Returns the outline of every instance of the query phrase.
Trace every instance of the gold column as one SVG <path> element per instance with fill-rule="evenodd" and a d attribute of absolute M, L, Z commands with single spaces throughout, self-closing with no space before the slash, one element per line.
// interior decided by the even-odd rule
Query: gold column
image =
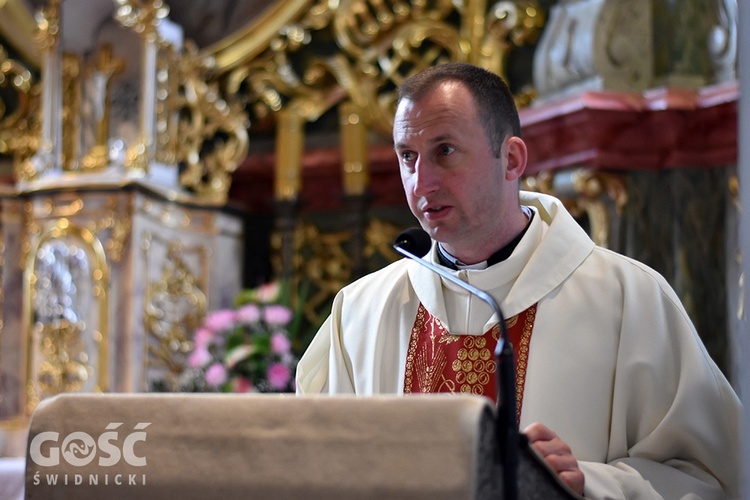
<path fill-rule="evenodd" d="M 343 165 L 343 188 L 346 196 L 360 196 L 366 193 L 369 182 L 367 163 L 367 130 L 359 107 L 351 102 L 345 102 L 339 106 L 339 120 L 341 132 L 341 142 Z"/>
<path fill-rule="evenodd" d="M 304 148 L 304 130 L 305 118 L 293 104 L 279 112 L 276 133 L 275 203 L 276 207 L 276 229 L 279 235 L 281 244 L 281 268 L 279 272 L 281 279 L 291 279 L 294 273 L 295 263 L 295 233 L 297 222 L 298 197 L 301 189 L 301 165 Z"/>
<path fill-rule="evenodd" d="M 460 49 L 464 57 L 466 57 L 470 63 L 476 64 L 480 64 L 482 56 L 481 50 L 477 50 L 482 44 L 486 30 L 486 0 L 469 0 L 466 6 L 466 12 L 462 22 L 462 41 Z"/>
<path fill-rule="evenodd" d="M 277 201 L 292 201 L 297 199 L 301 186 L 301 164 L 304 147 L 304 118 L 296 111 L 295 107 L 291 106 L 280 111 L 278 115 L 276 142 L 275 197 Z"/>
<path fill-rule="evenodd" d="M 364 253 L 366 242 L 367 215 L 369 203 L 368 191 L 369 179 L 367 161 L 367 129 L 364 119 L 362 108 L 350 101 L 345 101 L 339 107 L 339 122 L 340 126 L 343 170 L 343 185 L 347 224 L 351 236 L 349 244 L 352 266 L 352 277 L 356 278 L 365 274 L 366 268 Z"/>
<path fill-rule="evenodd" d="M 61 12 L 59 0 L 52 0 L 47 8 L 41 10 L 37 19 L 37 41 L 42 51 L 42 73 L 44 77 L 42 81 L 42 124 L 40 146 L 38 151 L 29 163 L 28 175 L 34 177 L 42 173 L 62 168 L 62 130 L 61 121 L 62 99 L 62 53 L 60 36 Z"/>
<path fill-rule="evenodd" d="M 91 149 L 82 160 L 82 168 L 87 169 L 96 169 L 105 167 L 109 161 L 107 142 L 109 138 L 110 96 L 112 79 L 124 71 L 124 60 L 114 57 L 111 44 L 105 44 L 99 50 L 99 54 L 95 65 L 93 78 L 99 78 L 104 82 L 101 96 L 102 112 L 101 116 L 95 116 L 95 134 L 96 142 Z"/>

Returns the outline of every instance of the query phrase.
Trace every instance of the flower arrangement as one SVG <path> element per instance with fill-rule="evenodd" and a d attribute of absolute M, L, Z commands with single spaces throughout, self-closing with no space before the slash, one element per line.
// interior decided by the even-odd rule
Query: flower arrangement
<path fill-rule="evenodd" d="M 237 308 L 217 310 L 209 313 L 194 334 L 193 347 L 187 358 L 187 368 L 181 378 L 180 385 L 183 390 L 237 392 L 294 392 L 294 371 L 297 360 L 293 353 L 288 329 L 293 317 L 291 309 L 279 303 L 281 288 L 277 282 L 244 292 L 238 298 Z"/>

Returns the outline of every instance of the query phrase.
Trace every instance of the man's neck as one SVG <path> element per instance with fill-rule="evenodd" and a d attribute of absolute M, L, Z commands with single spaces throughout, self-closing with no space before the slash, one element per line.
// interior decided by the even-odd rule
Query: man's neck
<path fill-rule="evenodd" d="M 455 270 L 462 269 L 476 269 L 481 270 L 505 260 L 511 255 L 526 233 L 529 227 L 534 214 L 532 210 L 526 207 L 522 207 L 524 213 L 528 219 L 526 224 L 519 234 L 516 235 L 512 240 L 496 251 L 484 261 L 472 264 L 467 264 L 452 255 L 443 247 L 441 243 L 438 243 L 438 258 L 441 265 Z"/>

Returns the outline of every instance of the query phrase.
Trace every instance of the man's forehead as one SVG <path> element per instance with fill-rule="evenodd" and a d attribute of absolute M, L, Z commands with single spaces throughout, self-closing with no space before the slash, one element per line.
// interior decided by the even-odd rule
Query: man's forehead
<path fill-rule="evenodd" d="M 455 80 L 445 80 L 437 82 L 433 85 L 416 94 L 402 97 L 399 101 L 398 109 L 403 104 L 415 104 L 425 103 L 434 100 L 443 100 L 462 94 L 470 95 L 469 90 L 463 82 Z"/>
<path fill-rule="evenodd" d="M 408 106 L 396 113 L 393 132 L 395 138 L 411 136 L 417 136 L 427 139 L 438 137 L 447 138 L 459 132 L 462 125 L 465 121 L 462 110 L 455 107 L 447 106 L 412 107 Z"/>

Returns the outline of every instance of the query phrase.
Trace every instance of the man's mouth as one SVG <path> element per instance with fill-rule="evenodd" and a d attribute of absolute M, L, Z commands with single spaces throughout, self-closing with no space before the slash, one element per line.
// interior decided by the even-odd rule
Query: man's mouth
<path fill-rule="evenodd" d="M 445 205 L 434 205 L 426 207 L 423 211 L 424 217 L 431 220 L 435 220 L 444 216 L 450 212 L 450 207 Z"/>

